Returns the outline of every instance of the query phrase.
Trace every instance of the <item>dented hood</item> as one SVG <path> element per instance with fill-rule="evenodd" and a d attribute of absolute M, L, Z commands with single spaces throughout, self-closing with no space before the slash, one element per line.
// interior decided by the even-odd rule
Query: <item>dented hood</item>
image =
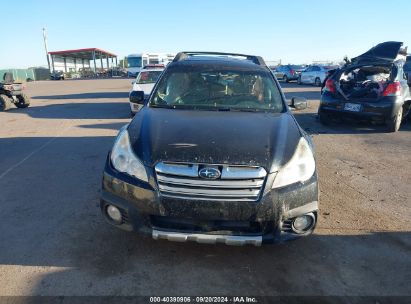
<path fill-rule="evenodd" d="M 290 113 L 263 113 L 204 111 L 175 110 L 144 107 L 135 117 L 128 127 L 131 144 L 136 155 L 148 166 L 152 167 L 157 163 L 163 161 L 178 162 L 263 166 L 267 171 L 275 171 L 277 167 L 286 163 L 292 157 L 301 135 L 300 130 Z"/>
<path fill-rule="evenodd" d="M 390 41 L 388 42 L 384 42 L 377 45 L 369 50 L 363 54 L 354 58 L 352 58 L 351 63 L 353 64 L 372 63 L 376 62 L 383 63 L 391 63 L 395 60 L 399 53 L 402 46 L 403 46 L 403 42 L 398 42 Z"/>

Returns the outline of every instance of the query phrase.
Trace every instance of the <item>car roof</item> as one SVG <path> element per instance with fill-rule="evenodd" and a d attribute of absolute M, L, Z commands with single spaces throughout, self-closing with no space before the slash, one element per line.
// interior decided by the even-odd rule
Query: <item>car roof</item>
<path fill-rule="evenodd" d="M 268 71 L 268 67 L 264 65 L 259 65 L 248 59 L 241 59 L 229 56 L 221 55 L 223 56 L 199 55 L 194 56 L 190 56 L 186 58 L 176 61 L 172 62 L 166 67 L 171 69 L 176 68 L 196 67 L 201 68 L 210 68 L 210 67 L 218 69 L 235 69 L 253 71 Z"/>
<path fill-rule="evenodd" d="M 151 67 L 149 68 L 144 68 L 140 70 L 140 72 L 144 72 L 157 71 L 162 71 L 166 68 L 162 67 L 154 68 L 155 67 Z"/>

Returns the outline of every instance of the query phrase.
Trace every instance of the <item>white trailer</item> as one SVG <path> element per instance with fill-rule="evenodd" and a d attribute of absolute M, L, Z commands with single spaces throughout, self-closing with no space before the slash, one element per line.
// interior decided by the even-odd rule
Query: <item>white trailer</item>
<path fill-rule="evenodd" d="M 133 77 L 137 76 L 140 71 L 144 66 L 148 65 L 161 64 L 166 65 L 174 59 L 175 54 L 165 53 L 139 53 L 137 54 L 131 54 L 127 56 L 127 72 L 129 77 Z"/>

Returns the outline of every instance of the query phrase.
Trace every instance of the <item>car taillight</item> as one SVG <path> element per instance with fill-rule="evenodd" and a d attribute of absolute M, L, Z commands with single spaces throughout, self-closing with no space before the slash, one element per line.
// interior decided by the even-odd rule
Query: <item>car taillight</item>
<path fill-rule="evenodd" d="M 392 82 L 394 83 L 390 83 L 386 88 L 383 93 L 383 96 L 396 96 L 400 95 L 401 87 L 401 86 L 400 82 Z"/>
<path fill-rule="evenodd" d="M 293 69 L 290 71 L 291 75 L 294 75 L 295 73 L 295 71 Z"/>
<path fill-rule="evenodd" d="M 331 79 L 327 79 L 325 85 L 325 91 L 327 91 L 331 93 L 335 93 L 336 91 L 335 85 L 333 80 Z"/>

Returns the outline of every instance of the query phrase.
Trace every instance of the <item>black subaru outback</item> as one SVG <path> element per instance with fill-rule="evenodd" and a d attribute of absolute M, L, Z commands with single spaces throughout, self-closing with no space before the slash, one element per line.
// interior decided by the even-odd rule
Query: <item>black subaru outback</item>
<path fill-rule="evenodd" d="M 149 233 L 155 239 L 236 245 L 252 244 L 258 246 L 265 242 L 276 242 L 306 236 L 313 232 L 318 216 L 318 188 L 316 168 L 311 140 L 300 127 L 290 111 L 292 107 L 297 109 L 306 107 L 306 100 L 294 97 L 289 107 L 276 79 L 261 57 L 236 54 L 196 52 L 181 52 L 167 67 L 156 84 L 148 100 L 144 100 L 144 92 L 134 92 L 130 101 L 144 105 L 129 125 L 122 128 L 108 156 L 104 171 L 101 202 L 102 213 L 109 223 L 126 230 Z"/>

